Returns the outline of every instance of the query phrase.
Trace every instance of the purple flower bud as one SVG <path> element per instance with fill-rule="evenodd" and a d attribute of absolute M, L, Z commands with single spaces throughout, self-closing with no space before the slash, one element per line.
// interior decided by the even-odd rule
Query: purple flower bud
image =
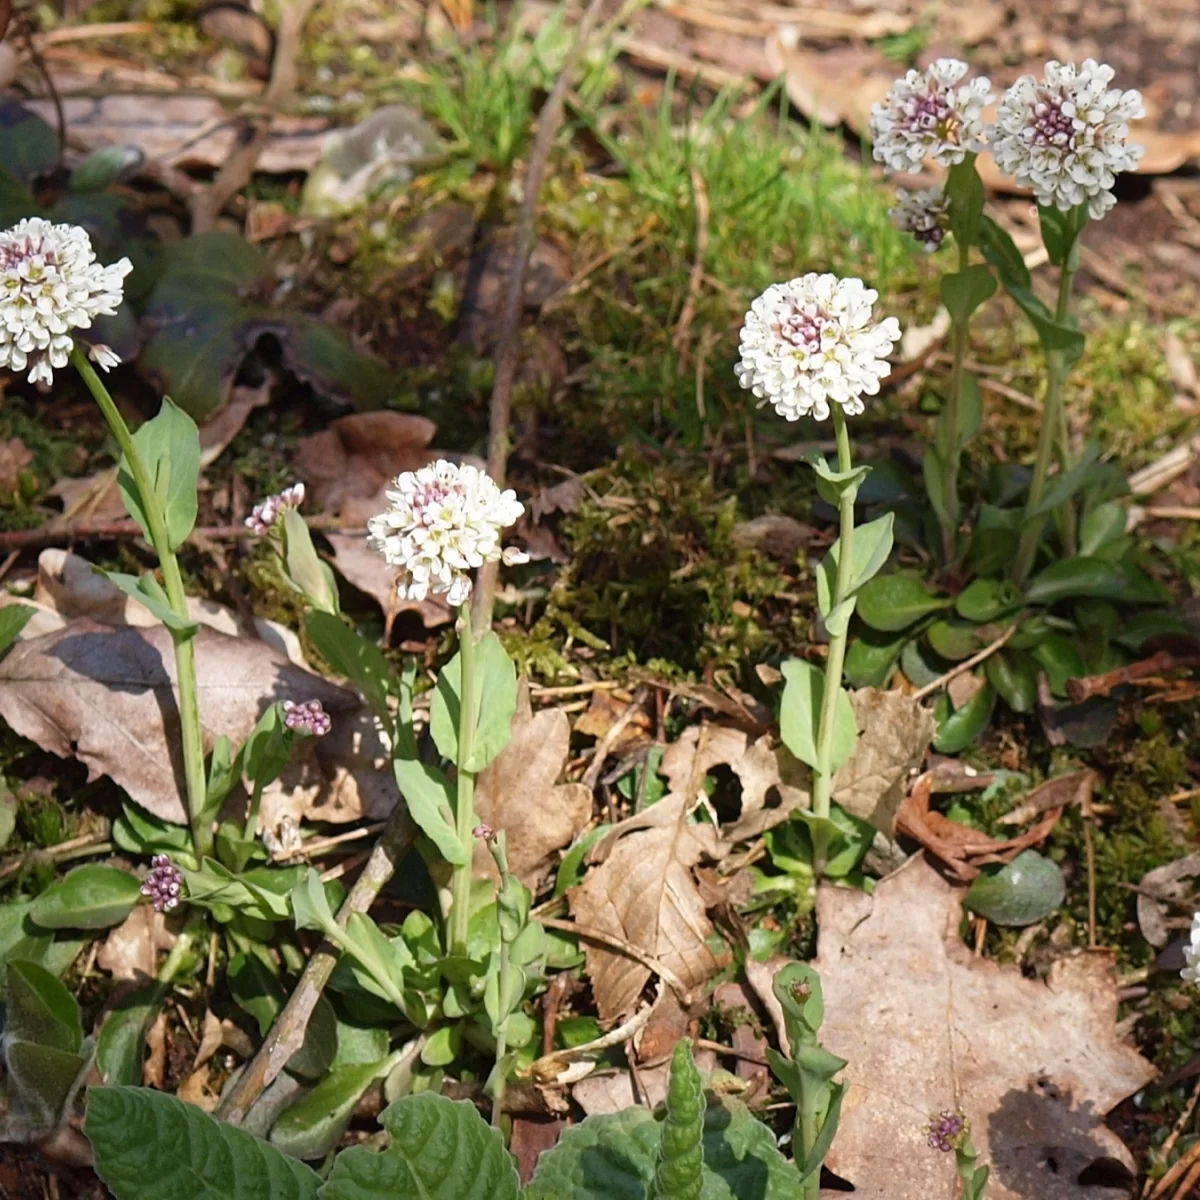
<path fill-rule="evenodd" d="M 149 898 L 152 908 L 157 912 L 170 911 L 176 907 L 181 897 L 184 879 L 182 873 L 173 863 L 168 855 L 160 854 L 151 858 L 151 868 L 142 885 L 140 892 Z"/>
<path fill-rule="evenodd" d="M 969 1123 L 961 1111 L 952 1113 L 944 1110 L 939 1114 L 931 1116 L 930 1121 L 926 1128 L 929 1146 L 944 1153 L 948 1153 L 961 1147 L 969 1136 L 970 1130 Z"/>
<path fill-rule="evenodd" d="M 289 509 L 299 508 L 305 498 L 305 486 L 302 482 L 295 484 L 276 495 L 270 496 L 253 508 L 251 515 L 245 520 L 245 525 L 259 536 L 264 536 L 274 527 Z"/>
<path fill-rule="evenodd" d="M 332 727 L 331 717 L 324 711 L 320 701 L 316 699 L 298 703 L 289 700 L 283 702 L 285 726 L 292 731 L 318 737 L 328 734 Z"/>
<path fill-rule="evenodd" d="M 496 830 L 486 822 L 482 822 L 473 828 L 472 835 L 486 842 L 490 842 L 496 838 Z"/>

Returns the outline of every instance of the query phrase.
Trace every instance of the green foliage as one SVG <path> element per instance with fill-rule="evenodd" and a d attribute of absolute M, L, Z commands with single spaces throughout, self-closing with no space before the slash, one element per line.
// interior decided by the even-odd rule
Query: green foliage
<path fill-rule="evenodd" d="M 474 685 L 475 740 L 470 762 L 458 762 L 458 737 L 461 703 L 461 651 L 448 662 L 440 673 L 431 706 L 430 721 L 431 734 L 441 754 L 461 768 L 475 772 L 480 771 L 502 751 L 511 738 L 512 719 L 516 709 L 517 687 L 515 667 L 495 633 L 489 631 L 476 641 Z"/>
<path fill-rule="evenodd" d="M 1028 926 L 1046 918 L 1062 905 L 1067 889 L 1058 864 L 1029 848 L 1000 868 L 980 875 L 972 884 L 963 902 L 964 908 L 997 924 L 1008 926 Z"/>
<path fill-rule="evenodd" d="M 96 1171 L 117 1200 L 159 1200 L 168 1194 L 218 1200 L 317 1200 L 319 1177 L 306 1166 L 238 1128 L 212 1118 L 195 1106 L 148 1088 L 107 1086 L 90 1088 L 84 1129 L 94 1151 Z"/>
<path fill-rule="evenodd" d="M 191 418 L 168 398 L 164 399 L 158 415 L 141 426 L 132 437 L 149 475 L 165 521 L 169 549 L 176 550 L 186 540 L 195 524 L 197 512 L 197 489 L 200 461 L 199 431 Z M 123 459 L 118 472 L 118 483 L 126 508 L 138 523 L 148 540 L 152 540 L 150 522 L 130 467 Z"/>
<path fill-rule="evenodd" d="M 398 1100 L 379 1118 L 391 1137 L 388 1147 L 382 1154 L 359 1146 L 340 1153 L 320 1194 L 322 1200 L 380 1200 L 400 1196 L 419 1196 L 434 1200 L 517 1200 L 521 1193 L 517 1173 L 499 1131 L 487 1126 L 469 1101 L 453 1101 L 431 1092 Z"/>
<path fill-rule="evenodd" d="M 31 919 L 45 929 L 105 929 L 120 923 L 129 915 L 139 898 L 141 884 L 131 872 L 102 864 L 89 864 L 75 869 L 41 893 L 33 903 L 30 912 Z"/>
<path fill-rule="evenodd" d="M 820 765 L 818 761 L 817 740 L 821 708 L 826 684 L 824 673 L 813 664 L 797 658 L 784 663 L 782 667 L 785 683 L 780 712 L 780 729 L 783 742 L 795 757 L 815 769 Z M 846 689 L 840 689 L 835 711 L 830 770 L 834 772 L 853 754 L 858 732 L 853 709 Z"/>

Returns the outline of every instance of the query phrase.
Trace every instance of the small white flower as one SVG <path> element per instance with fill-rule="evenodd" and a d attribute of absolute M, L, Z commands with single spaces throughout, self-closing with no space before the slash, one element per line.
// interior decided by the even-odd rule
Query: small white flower
<path fill-rule="evenodd" d="M 918 170 L 928 155 L 940 165 L 948 167 L 963 161 L 967 152 L 979 153 L 984 147 L 983 108 L 993 100 L 990 83 L 986 77 L 979 77 L 962 86 L 957 86 L 969 69 L 967 63 L 954 59 L 937 59 L 925 72 L 910 70 L 893 84 L 885 101 L 873 106 L 870 123 L 874 157 L 896 172 Z"/>
<path fill-rule="evenodd" d="M 73 344 L 72 330 L 90 328 L 96 315 L 115 313 L 123 298 L 123 279 L 133 268 L 127 257 L 107 267 L 97 262 L 88 234 L 79 227 L 29 217 L 0 235 L 0 368 L 27 372 L 31 382 L 53 382 L 53 369 L 66 367 Z M 96 347 L 98 363 L 106 369 L 120 361 L 109 347 Z"/>
<path fill-rule="evenodd" d="M 1031 75 L 1022 76 L 1004 95 L 991 136 L 991 147 L 998 167 L 1034 193 L 1037 203 L 1067 211 L 1086 202 L 1092 219 L 1100 219 L 1116 202 L 1111 190 L 1118 173 L 1135 170 L 1144 152 L 1143 146 L 1127 144 L 1130 122 L 1146 115 L 1139 91 L 1109 88 L 1115 71 L 1089 58 L 1077 69 L 1074 64 L 1048 62 L 1041 82 Z"/>
<path fill-rule="evenodd" d="M 931 254 L 941 246 L 948 228 L 949 201 L 942 188 L 936 187 L 915 192 L 897 188 L 896 205 L 888 211 L 897 228 L 912 235 Z"/>
<path fill-rule="evenodd" d="M 97 343 L 90 346 L 88 350 L 88 357 L 106 372 L 120 364 L 121 359 L 109 346 Z"/>
<path fill-rule="evenodd" d="M 891 369 L 886 357 L 901 334 L 898 321 L 892 316 L 879 323 L 872 323 L 872 306 L 879 295 L 858 279 L 839 280 L 833 275 L 811 273 L 786 283 L 773 285 L 752 303 L 741 332 L 741 358 L 737 368 L 738 382 L 790 421 L 811 414 L 821 421 L 829 417 L 831 400 L 851 415 L 864 412 L 863 395 L 875 395 Z"/>
<path fill-rule="evenodd" d="M 260 536 L 266 535 L 278 522 L 288 510 L 300 507 L 305 497 L 305 484 L 298 482 L 280 493 L 270 496 L 254 507 L 250 516 L 244 521 L 247 527 Z"/>
<path fill-rule="evenodd" d="M 1184 950 L 1185 965 L 1181 971 L 1182 978 L 1187 982 L 1194 984 L 1200 984 L 1200 911 L 1194 915 L 1190 933 L 1189 944 L 1185 945 Z"/>
<path fill-rule="evenodd" d="M 513 548 L 501 549 L 501 532 L 519 519 L 525 510 L 511 489 L 502 492 L 489 475 L 475 467 L 440 460 L 427 467 L 400 475 L 386 494 L 392 507 L 368 521 L 370 547 L 382 551 L 388 564 L 403 569 L 397 592 L 403 598 L 422 600 L 430 593 L 447 595 L 449 604 L 457 607 L 465 602 L 471 591 L 471 571 L 492 560 L 510 564 L 527 561 L 529 556 Z"/>

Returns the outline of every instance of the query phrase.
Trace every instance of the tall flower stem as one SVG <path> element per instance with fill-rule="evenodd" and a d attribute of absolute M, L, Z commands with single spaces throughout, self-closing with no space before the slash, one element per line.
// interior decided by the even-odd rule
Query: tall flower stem
<path fill-rule="evenodd" d="M 841 689 L 842 676 L 848 638 L 848 629 L 831 636 L 826 666 L 817 740 L 817 766 L 814 772 L 813 803 L 812 809 L 814 817 L 829 820 L 834 773 L 831 768 L 837 704 Z M 849 490 L 842 494 L 839 505 L 840 525 L 838 565 L 831 611 L 846 598 L 849 591 L 853 565 L 854 493 Z M 839 473 L 852 471 L 850 440 L 844 411 L 840 405 L 834 405 L 832 411 L 837 447 Z M 814 827 L 815 868 L 818 874 L 823 868 L 827 846 L 825 836 Z"/>
<path fill-rule="evenodd" d="M 1045 518 L 1028 519 L 1041 503 L 1056 442 L 1062 442 L 1063 467 L 1067 465 L 1068 448 L 1065 439 L 1065 414 L 1063 406 L 1063 393 L 1068 371 L 1065 359 L 1060 351 L 1047 351 L 1047 385 L 1033 474 L 1026 504 L 1027 521 L 1022 533 L 1013 570 L 1013 581 L 1019 586 L 1025 583 L 1035 560 Z M 1075 275 L 1078 268 L 1077 248 L 1073 247 L 1061 272 L 1055 321 L 1060 325 L 1067 325 Z M 1064 525 L 1064 542 L 1073 543 L 1073 510 Z"/>
<path fill-rule="evenodd" d="M 947 455 L 943 480 L 943 504 L 945 519 L 943 534 L 944 563 L 948 566 L 957 558 L 957 535 L 960 522 L 959 476 L 962 417 L 964 367 L 968 343 L 968 322 L 955 320 L 952 329 L 952 367 L 950 397 L 945 426 L 946 448 Z M 959 240 L 959 273 L 965 272 L 969 266 L 970 244 Z"/>
<path fill-rule="evenodd" d="M 458 736 L 456 831 L 459 841 L 466 853 L 466 863 L 454 865 L 451 890 L 451 908 L 449 920 L 449 942 L 451 954 L 465 955 L 468 944 L 475 818 L 473 798 L 476 773 L 465 766 L 473 756 L 477 716 L 474 700 L 475 645 L 470 616 L 470 606 L 465 602 L 460 609 L 459 645 L 460 667 L 460 706 Z"/>
<path fill-rule="evenodd" d="M 140 497 L 152 544 L 160 563 L 164 590 L 172 611 L 186 622 L 191 620 L 177 558 L 170 544 L 165 516 L 152 479 L 130 431 L 104 384 L 83 352 L 77 346 L 72 349 L 72 361 L 101 410 L 120 447 Z M 211 855 L 213 843 L 212 833 L 205 820 L 206 780 L 195 661 L 194 633 L 170 630 L 175 652 L 182 749 L 188 810 L 194 846 L 198 856 Z"/>

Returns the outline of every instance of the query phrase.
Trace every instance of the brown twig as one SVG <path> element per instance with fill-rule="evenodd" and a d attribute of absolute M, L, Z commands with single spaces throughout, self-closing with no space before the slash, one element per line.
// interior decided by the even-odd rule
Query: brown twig
<path fill-rule="evenodd" d="M 1176 1161 L 1147 1193 L 1146 1200 L 1158 1200 L 1186 1174 L 1190 1177 L 1193 1170 L 1200 1167 L 1200 1140 L 1194 1144 Z M 1176 1192 L 1176 1200 L 1182 1200 L 1186 1192 Z"/>
<path fill-rule="evenodd" d="M 259 159 L 270 141 L 272 112 L 280 108 L 296 92 L 297 64 L 303 27 L 319 0 L 284 0 L 281 6 L 271 77 L 263 97 L 264 110 L 246 120 L 234 149 L 211 184 L 191 197 L 190 204 L 193 234 L 212 230 L 226 204 L 249 183 Z"/>
<path fill-rule="evenodd" d="M 697 299 L 704 275 L 704 263 L 709 241 L 709 205 L 706 184 L 698 168 L 694 167 L 690 171 L 696 214 L 696 248 L 686 296 L 672 340 L 672 346 L 676 355 L 681 357 L 685 355 L 696 310 Z"/>
<path fill-rule="evenodd" d="M 239 1125 L 262 1091 L 280 1072 L 302 1044 L 310 1017 L 339 957 L 339 950 L 325 938 L 309 959 L 299 981 L 260 1049 L 219 1105 L 216 1116 Z M 366 912 L 414 840 L 416 831 L 405 804 L 400 799 L 364 869 L 337 915 L 338 924 L 344 927 L 351 914 Z"/>
<path fill-rule="evenodd" d="M 640 711 L 649 690 L 643 686 L 596 745 L 592 759 L 581 781 L 590 793 L 594 791 L 609 753 L 634 717 Z"/>
<path fill-rule="evenodd" d="M 1108 672 L 1068 680 L 1066 685 L 1068 696 L 1073 703 L 1080 703 L 1095 696 L 1107 696 L 1114 688 L 1168 671 L 1200 667 L 1200 655 L 1177 656 L 1168 651 L 1161 651 L 1148 658 Z"/>
<path fill-rule="evenodd" d="M 594 942 L 637 961 L 665 982 L 676 994 L 682 1004 L 687 1005 L 691 999 L 690 992 L 675 973 L 659 960 L 638 946 L 615 934 L 571 921 L 534 915 L 540 924 L 546 927 L 577 936 L 584 940 Z"/>
<path fill-rule="evenodd" d="M 494 383 L 489 405 L 489 428 L 487 464 L 488 474 L 502 487 L 506 478 L 512 393 L 519 357 L 519 336 L 526 273 L 535 238 L 535 216 L 549 156 L 561 124 L 570 78 L 602 10 L 603 0 L 589 0 L 561 69 L 539 117 L 538 126 L 530 154 L 519 215 L 514 255 L 505 296 L 497 342 Z M 480 569 L 472 603 L 472 625 L 481 632 L 490 628 L 499 565 L 491 561 Z"/>
<path fill-rule="evenodd" d="M 1166 1160 L 1170 1155 L 1196 1109 L 1200 1096 L 1200 1078 L 1198 1078 L 1187 1103 L 1161 1147 L 1159 1151 L 1162 1160 Z"/>
<path fill-rule="evenodd" d="M 955 678 L 971 670 L 1001 649 L 1015 633 L 1018 627 L 1014 624 L 991 643 L 973 656 L 957 664 L 941 676 L 914 693 L 911 698 L 916 701 L 921 700 L 944 687 Z"/>

